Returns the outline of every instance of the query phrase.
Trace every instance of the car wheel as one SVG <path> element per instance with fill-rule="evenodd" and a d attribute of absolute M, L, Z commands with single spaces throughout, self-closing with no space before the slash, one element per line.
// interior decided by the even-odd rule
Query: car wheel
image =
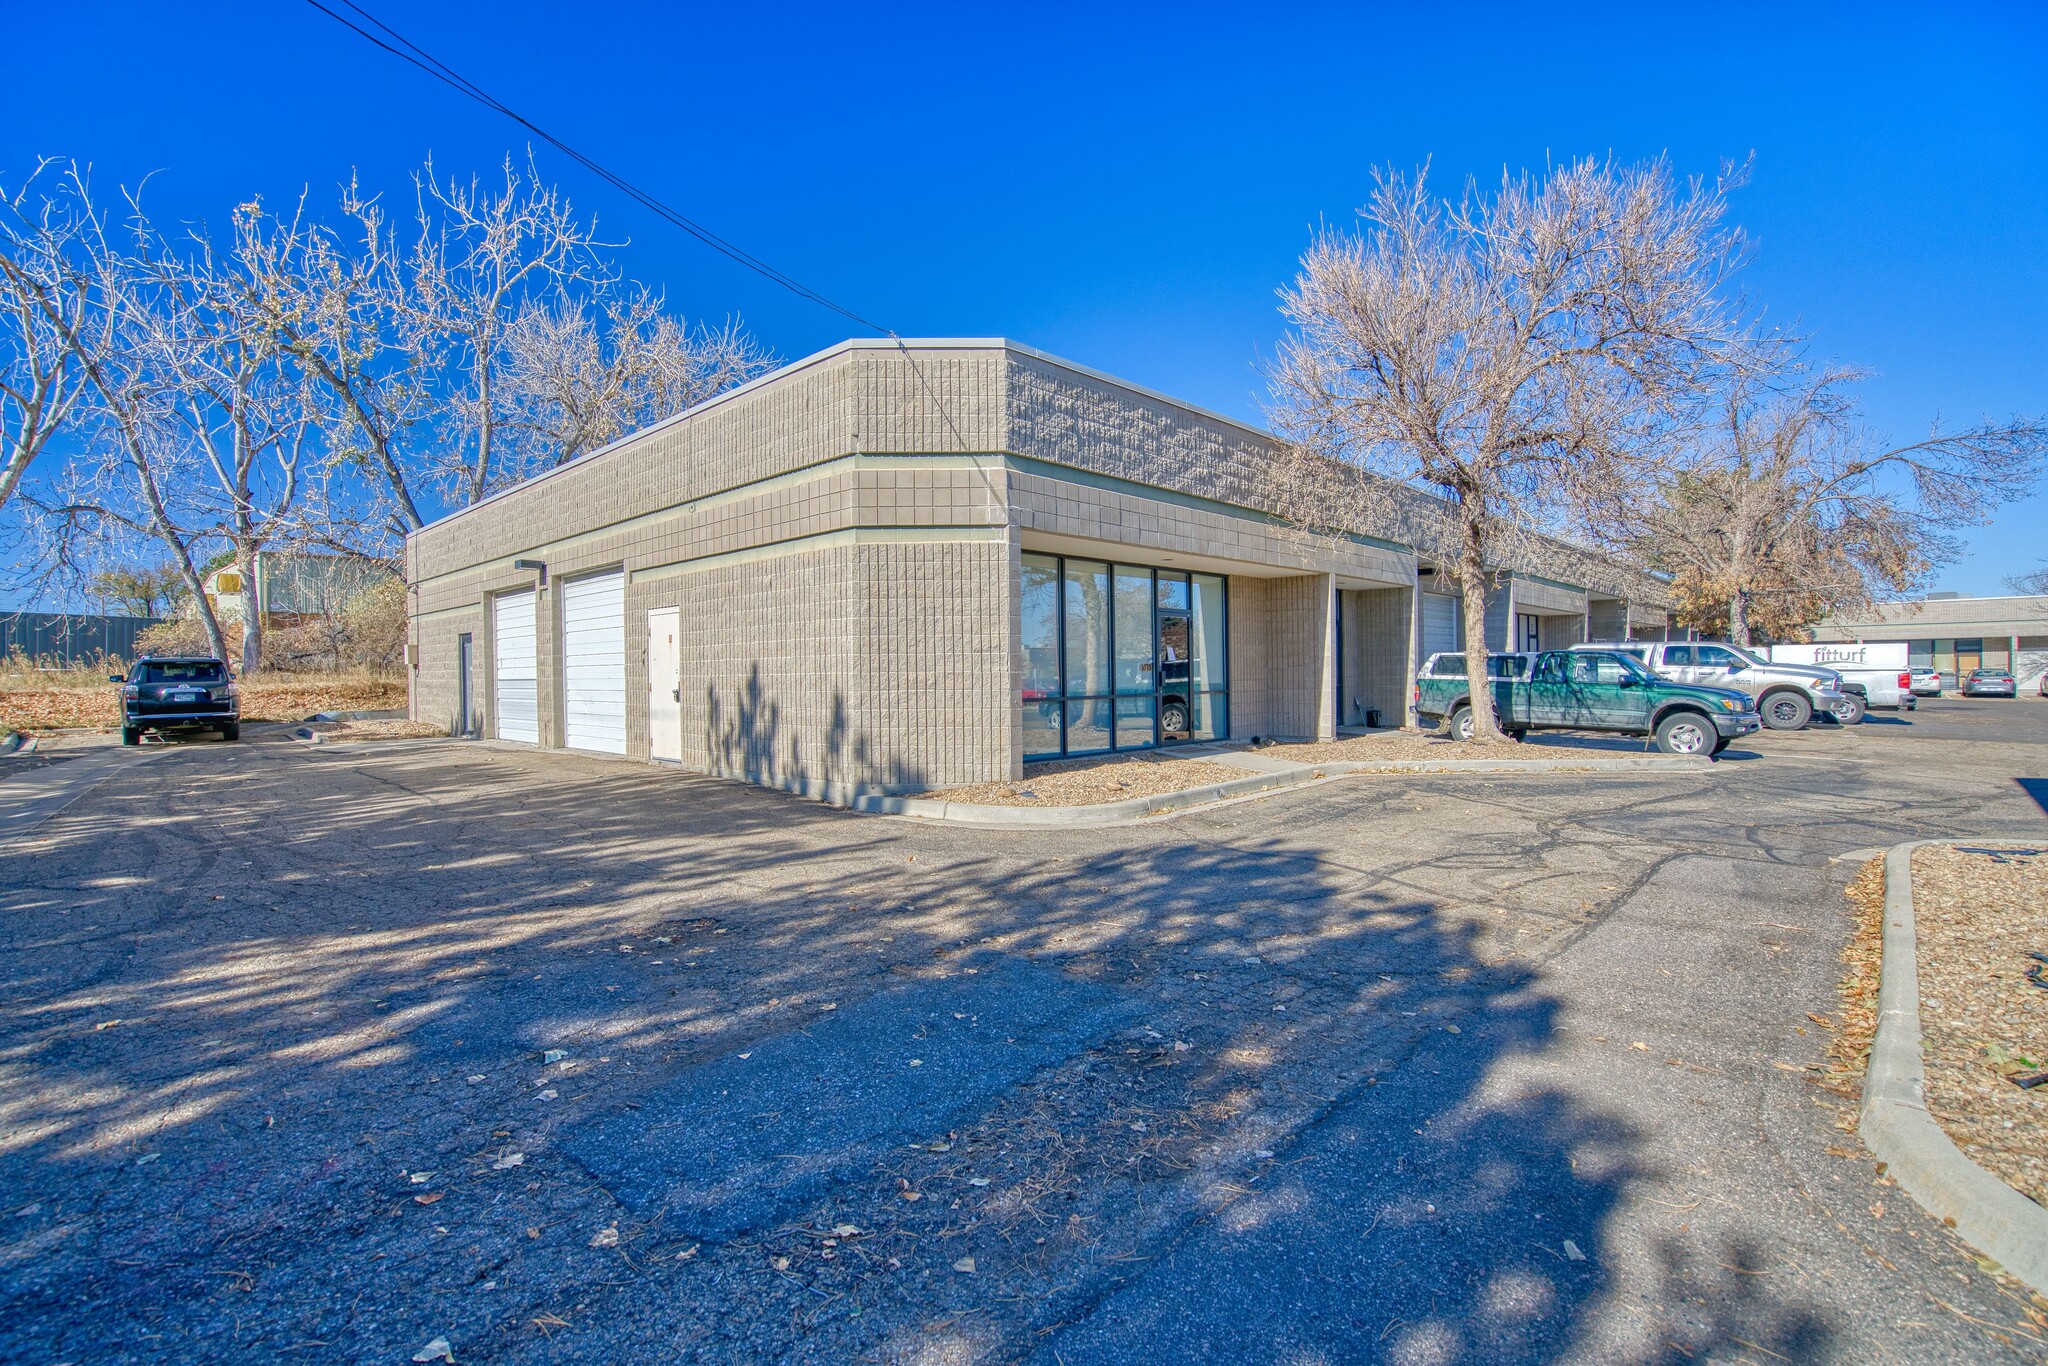
<path fill-rule="evenodd" d="M 1655 743 L 1660 751 L 1667 754 L 1684 755 L 1710 754 L 1714 752 L 1714 742 L 1718 738 L 1712 723 L 1704 717 L 1692 712 L 1680 712 L 1666 717 L 1656 728 Z"/>
<path fill-rule="evenodd" d="M 1806 726 L 1812 717 L 1812 706 L 1804 695 L 1791 691 L 1780 691 L 1764 699 L 1761 709 L 1763 723 L 1770 728 L 1780 730 L 1798 730 Z"/>
<path fill-rule="evenodd" d="M 223 723 L 219 728 L 219 733 L 222 740 L 226 742 L 234 742 L 239 740 L 239 726 L 238 722 Z"/>
<path fill-rule="evenodd" d="M 1473 715 L 1470 706 L 1459 706 L 1450 715 L 1446 729 L 1452 739 L 1462 741 L 1470 740 L 1474 732 Z"/>
<path fill-rule="evenodd" d="M 1861 698 L 1853 695 L 1849 695 L 1832 708 L 1832 714 L 1839 723 L 1846 726 L 1861 723 L 1867 712 L 1867 703 Z"/>
<path fill-rule="evenodd" d="M 1169 734 L 1178 734 L 1186 732 L 1188 728 L 1188 715 L 1185 707 L 1178 703 L 1170 703 L 1161 709 L 1160 720 L 1162 732 Z"/>
<path fill-rule="evenodd" d="M 1733 737 L 1717 734 L 1714 745 L 1709 752 L 1711 756 L 1719 756 L 1732 742 Z"/>
<path fill-rule="evenodd" d="M 1526 728 L 1517 727 L 1508 729 L 1504 732 L 1510 740 L 1516 743 L 1521 743 L 1525 741 L 1527 733 Z"/>
<path fill-rule="evenodd" d="M 121 734 L 121 745 L 134 747 L 140 743 L 141 733 L 140 729 L 133 727 L 123 727 Z"/>

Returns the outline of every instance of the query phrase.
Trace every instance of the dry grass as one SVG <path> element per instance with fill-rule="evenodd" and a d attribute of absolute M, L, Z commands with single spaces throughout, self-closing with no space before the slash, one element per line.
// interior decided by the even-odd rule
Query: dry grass
<path fill-rule="evenodd" d="M 0 669 L 0 726 L 30 733 L 68 729 L 113 729 L 120 724 L 118 688 L 107 680 L 108 668 L 46 671 L 12 667 Z M 359 669 L 329 673 L 265 672 L 240 680 L 243 721 L 298 721 L 321 711 L 402 709 L 406 703 L 405 678 L 401 671 Z"/>
<path fill-rule="evenodd" d="M 1254 776 L 1253 771 L 1196 758 L 1171 758 L 1153 752 L 1027 765 L 1022 781 L 969 785 L 920 794 L 929 799 L 973 804 L 1032 807 L 1094 805 L 1184 790 Z"/>
<path fill-rule="evenodd" d="M 1913 893 L 1917 940 L 1927 1109 L 1972 1160 L 2040 1203 L 2048 1204 L 2048 1084 L 2029 1090 L 2014 1084 L 2013 1078 L 2048 1071 L 2048 992 L 2027 979 L 2028 968 L 2048 968 L 2028 955 L 2048 952 L 2048 852 L 2031 857 L 1963 852 L 1965 845 L 1922 847 L 1913 856 Z"/>

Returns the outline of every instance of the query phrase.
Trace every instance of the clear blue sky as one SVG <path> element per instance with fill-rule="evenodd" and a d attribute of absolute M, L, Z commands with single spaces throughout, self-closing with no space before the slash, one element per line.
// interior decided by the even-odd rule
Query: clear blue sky
<path fill-rule="evenodd" d="M 903 335 L 1004 335 L 1254 422 L 1264 390 L 1255 368 L 1281 332 L 1273 298 L 1318 220 L 1348 222 L 1376 164 L 1433 164 L 1442 184 L 1583 153 L 1670 157 L 1687 173 L 1755 153 L 1755 176 L 1736 208 L 1761 249 L 1746 286 L 1775 318 L 1803 325 L 1823 355 L 1874 369 L 1864 400 L 1877 426 L 1904 439 L 1935 419 L 2048 411 L 2048 7 L 2039 4 L 1606 6 L 1031 6 L 554 4 L 364 0 L 365 6 L 527 116 L 783 270 Z M 103 188 L 154 172 L 149 201 L 161 216 L 221 220 L 238 197 L 312 195 L 323 212 L 352 167 L 396 196 L 426 153 L 445 169 L 490 171 L 523 132 L 293 1 L 8 6 L 8 78 L 0 83 L 0 166 L 11 180 L 42 153 L 89 159 Z M 736 316 L 790 358 L 850 335 L 849 325 L 714 256 L 554 155 L 542 165 L 629 245 L 625 266 L 691 315 Z M 2005 574 L 2048 557 L 2048 494 L 2003 512 L 1937 587 L 1991 594 Z"/>

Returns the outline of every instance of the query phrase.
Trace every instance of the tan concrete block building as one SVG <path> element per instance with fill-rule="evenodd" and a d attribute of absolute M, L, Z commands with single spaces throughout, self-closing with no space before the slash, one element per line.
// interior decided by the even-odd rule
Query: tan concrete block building
<path fill-rule="evenodd" d="M 793 364 L 426 527 L 409 538 L 411 715 L 461 733 L 675 764 L 836 800 L 1019 777 L 1025 761 L 1235 737 L 1329 738 L 1345 725 L 1403 725 L 1419 657 L 1463 643 L 1456 603 L 1418 549 L 1364 527 L 1342 538 L 1304 538 L 1263 507 L 1261 471 L 1279 447 L 1270 435 L 1005 340 L 851 341 Z M 1610 634 L 1663 632 L 1663 610 L 1610 591 L 1517 573 L 1497 591 L 1485 634 L 1494 647 L 1545 648 Z"/>
<path fill-rule="evenodd" d="M 1938 593 L 1916 600 L 1877 604 L 1865 613 L 1826 618 L 1814 627 L 1815 642 L 1905 643 L 1911 666 L 1931 668 L 1942 675 L 1944 687 L 1954 687 L 1975 668 L 2001 668 L 2011 670 L 2021 691 L 2037 689 L 2048 666 L 2048 595 L 1972 597 L 1956 593 Z"/>

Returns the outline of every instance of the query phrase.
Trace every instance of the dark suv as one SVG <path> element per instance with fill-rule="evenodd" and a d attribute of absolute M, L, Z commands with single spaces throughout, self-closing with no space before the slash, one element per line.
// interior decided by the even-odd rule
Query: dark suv
<path fill-rule="evenodd" d="M 236 741 L 239 734 L 239 693 L 224 662 L 212 657 L 147 657 L 137 660 L 126 677 L 110 675 L 110 681 L 122 684 L 122 744 L 136 746 L 145 730 L 162 732 L 177 729 L 216 729 L 224 741 Z"/>

